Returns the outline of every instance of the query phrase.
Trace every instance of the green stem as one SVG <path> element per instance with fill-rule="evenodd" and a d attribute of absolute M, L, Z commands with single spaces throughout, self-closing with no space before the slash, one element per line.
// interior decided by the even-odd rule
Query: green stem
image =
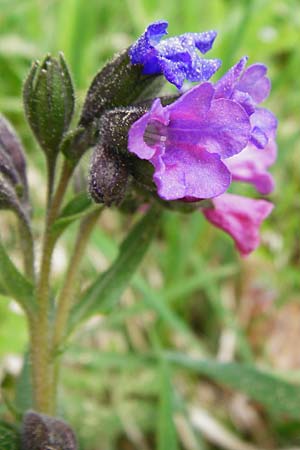
<path fill-rule="evenodd" d="M 47 210 L 49 210 L 53 193 L 55 177 L 55 173 L 57 157 L 54 158 L 47 158 Z"/>
<path fill-rule="evenodd" d="M 49 315 L 50 307 L 49 282 L 51 267 L 51 261 L 55 243 L 55 239 L 51 232 L 51 227 L 59 212 L 73 169 L 66 160 L 65 161 L 58 186 L 50 204 L 47 214 L 43 241 L 39 280 L 37 285 L 36 296 L 39 308 L 37 316 L 33 320 L 31 328 L 32 362 L 33 378 L 34 403 L 36 411 L 52 414 L 54 413 L 55 404 L 53 396 L 54 368 L 51 352 Z M 47 200 L 51 197 L 48 191 Z M 48 189 L 52 185 L 48 182 Z"/>
<path fill-rule="evenodd" d="M 19 213 L 19 231 L 20 241 L 23 257 L 24 271 L 27 277 L 30 281 L 34 282 L 35 278 L 34 261 L 34 245 L 32 233 L 27 218 Z"/>
<path fill-rule="evenodd" d="M 92 231 L 97 221 L 102 210 L 102 207 L 91 213 L 86 217 L 82 221 L 79 228 L 77 238 L 75 242 L 73 252 L 69 264 L 64 284 L 58 297 L 57 303 L 56 318 L 53 336 L 53 348 L 55 352 L 62 341 L 61 340 L 64 336 L 65 328 L 67 321 L 69 312 L 72 305 L 72 302 L 76 288 L 76 280 L 81 261 Z"/>
<path fill-rule="evenodd" d="M 77 285 L 76 280 L 82 259 L 92 231 L 102 211 L 102 208 L 97 209 L 99 210 L 94 211 L 82 220 L 78 232 L 77 238 L 75 242 L 73 252 L 69 264 L 64 283 L 57 300 L 56 320 L 54 326 L 52 349 L 53 356 L 56 360 L 54 379 L 54 389 L 53 396 L 56 396 L 59 373 L 59 360 L 57 359 L 58 351 L 64 337 L 67 321 L 72 304 L 75 290 Z"/>

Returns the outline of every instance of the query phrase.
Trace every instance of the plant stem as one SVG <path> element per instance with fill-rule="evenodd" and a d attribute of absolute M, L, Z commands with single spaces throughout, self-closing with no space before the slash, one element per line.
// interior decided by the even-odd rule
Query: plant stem
<path fill-rule="evenodd" d="M 34 282 L 35 278 L 34 261 L 34 245 L 33 238 L 30 226 L 27 219 L 24 215 L 18 214 L 19 222 L 18 226 L 19 230 L 20 243 L 23 256 L 23 260 L 24 270 L 25 274 L 30 281 Z"/>
<path fill-rule="evenodd" d="M 66 325 L 76 286 L 76 279 L 81 261 L 92 231 L 102 211 L 102 207 L 91 213 L 81 221 L 73 251 L 69 264 L 65 280 L 57 301 L 56 320 L 54 327 L 53 340 L 53 350 L 56 351 L 58 346 L 59 346 L 64 335 Z"/>
<path fill-rule="evenodd" d="M 47 210 L 49 210 L 53 193 L 55 177 L 56 162 L 57 158 L 53 158 L 47 158 Z"/>
<path fill-rule="evenodd" d="M 37 286 L 36 295 L 39 309 L 37 316 L 32 322 L 31 331 L 32 360 L 33 380 L 34 404 L 37 411 L 52 414 L 54 413 L 55 403 L 53 396 L 54 370 L 54 366 L 51 353 L 49 311 L 50 313 L 49 282 L 51 267 L 51 261 L 56 238 L 51 234 L 51 228 L 58 214 L 71 176 L 73 171 L 73 167 L 69 165 L 68 161 L 65 161 L 62 170 L 60 180 L 55 193 L 52 198 L 47 213 L 45 228 L 43 239 L 42 253 L 39 278 Z M 51 198 L 51 193 L 47 192 L 47 199 Z M 51 189 L 51 183 L 48 182 L 48 189 Z"/>

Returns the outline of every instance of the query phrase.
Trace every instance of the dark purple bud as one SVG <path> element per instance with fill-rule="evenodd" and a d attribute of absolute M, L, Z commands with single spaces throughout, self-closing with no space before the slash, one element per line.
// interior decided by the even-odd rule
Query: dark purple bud
<path fill-rule="evenodd" d="M 127 49 L 118 55 L 101 70 L 94 78 L 88 91 L 83 108 L 80 121 L 80 125 L 87 126 L 96 118 L 100 117 L 104 111 L 117 107 L 123 106 L 127 106 L 137 101 L 150 98 L 159 93 L 165 81 L 161 75 L 142 75 L 142 65 L 132 65 L 129 58 Z"/>
<path fill-rule="evenodd" d="M 153 182 L 153 168 L 149 162 L 141 160 L 134 155 L 128 152 L 128 132 L 132 124 L 146 112 L 148 107 L 147 101 L 142 106 L 123 108 L 117 108 L 115 109 L 104 113 L 99 121 L 99 134 L 102 142 L 110 148 L 112 148 L 120 154 L 126 164 L 128 171 L 139 184 L 148 190 L 157 190 Z"/>
<path fill-rule="evenodd" d="M 28 411 L 25 415 L 23 421 L 21 435 L 21 450 L 77 450 L 78 447 L 75 435 L 70 426 L 63 421 L 59 419 L 34 412 L 35 411 Z"/>
<path fill-rule="evenodd" d="M 0 171 L 14 186 L 22 202 L 27 203 L 28 201 L 28 186 L 26 170 L 26 166 L 25 153 L 22 145 L 15 131 L 7 120 L 2 116 L 0 116 Z"/>
<path fill-rule="evenodd" d="M 33 65 L 24 85 L 23 96 L 26 115 L 28 121 L 35 135 L 46 155 L 48 159 L 55 159 L 59 151 L 59 147 L 63 137 L 69 127 L 72 117 L 75 103 L 73 86 L 70 74 L 62 53 L 60 53 L 57 59 L 48 54 L 41 64 L 37 60 Z"/>
<path fill-rule="evenodd" d="M 103 203 L 107 206 L 120 203 L 124 198 L 128 186 L 129 176 L 127 165 L 125 160 L 118 154 L 116 150 L 99 142 L 95 148 L 90 165 L 89 182 L 89 192 L 93 199 L 97 203 Z"/>
<path fill-rule="evenodd" d="M 18 173 L 15 168 L 11 159 L 7 154 L 0 144 L 0 172 L 13 186 L 18 187 L 18 186 L 22 189 L 21 181 Z"/>
<path fill-rule="evenodd" d="M 25 210 L 21 204 L 12 185 L 5 180 L 3 176 L 0 176 L 0 209 L 5 210 L 10 210 L 15 212 L 18 216 L 23 218 L 26 217 L 27 219 L 27 214 Z"/>

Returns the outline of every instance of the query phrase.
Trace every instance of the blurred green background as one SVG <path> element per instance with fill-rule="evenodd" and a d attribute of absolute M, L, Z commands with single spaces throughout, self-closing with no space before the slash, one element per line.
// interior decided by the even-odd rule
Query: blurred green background
<path fill-rule="evenodd" d="M 224 60 L 219 76 L 242 56 L 248 55 L 251 63 L 258 61 L 268 65 L 273 88 L 266 104 L 279 118 L 278 142 L 279 152 L 276 166 L 272 169 L 277 186 L 272 198 L 276 208 L 262 228 L 262 247 L 247 259 L 239 258 L 229 238 L 206 223 L 198 212 L 188 216 L 172 213 L 165 216 L 162 230 L 132 284 L 123 296 L 117 309 L 105 318 L 95 318 L 76 338 L 66 353 L 61 394 L 61 410 L 78 432 L 82 448 L 87 450 L 158 449 L 268 449 L 300 446 L 300 411 L 289 416 L 278 414 L 276 401 L 272 402 L 272 386 L 265 386 L 268 396 L 267 407 L 248 398 L 243 392 L 249 393 L 256 374 L 250 370 L 244 384 L 248 387 L 239 389 L 239 372 L 214 374 L 214 368 L 176 370 L 161 355 L 163 351 L 179 352 L 189 357 L 209 357 L 221 362 L 235 361 L 247 364 L 248 368 L 261 367 L 279 377 L 300 383 L 300 278 L 299 274 L 300 252 L 300 76 L 300 0 L 212 0 L 208 1 L 192 0 L 0 0 L 0 111 L 10 119 L 19 132 L 30 157 L 29 181 L 35 202 L 36 234 L 40 234 L 41 204 L 45 181 L 43 159 L 24 119 L 21 98 L 22 83 L 33 59 L 42 58 L 45 53 L 63 51 L 73 73 L 79 108 L 93 76 L 114 53 L 130 45 L 151 21 L 163 18 L 169 21 L 169 35 L 217 29 L 219 34 L 210 56 Z M 129 220 L 114 210 L 104 213 L 99 226 L 94 233 L 82 274 L 83 279 L 106 268 L 117 252 L 117 245 L 129 225 Z M 23 317 L 8 299 L 0 299 L 0 376 L 17 371 L 22 353 L 26 347 L 26 329 Z M 76 228 L 71 228 L 55 256 L 55 282 L 59 284 Z M 1 221 L 1 234 L 12 240 L 9 219 Z M 152 354 L 159 355 L 154 364 Z"/>

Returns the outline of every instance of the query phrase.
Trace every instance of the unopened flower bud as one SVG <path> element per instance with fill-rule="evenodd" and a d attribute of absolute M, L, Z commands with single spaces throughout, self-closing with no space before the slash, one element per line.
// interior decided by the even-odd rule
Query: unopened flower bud
<path fill-rule="evenodd" d="M 15 168 L 11 159 L 2 148 L 1 143 L 0 145 L 0 173 L 14 186 L 18 189 L 22 190 L 22 187 L 20 178 L 18 173 Z"/>
<path fill-rule="evenodd" d="M 88 91 L 83 108 L 80 121 L 80 125 L 87 126 L 96 118 L 101 116 L 104 111 L 117 107 L 123 106 L 127 106 L 139 100 L 150 98 L 159 92 L 165 81 L 163 77 L 159 75 L 146 75 L 142 74 L 142 66 L 138 64 L 134 66 L 130 61 L 127 49 L 118 55 L 99 72 L 95 76 Z"/>
<path fill-rule="evenodd" d="M 0 176 L 0 210 L 9 210 L 13 211 L 22 222 L 26 224 L 27 227 L 30 227 L 29 220 L 28 211 L 26 207 L 20 202 L 16 192 L 13 186 L 5 180 L 3 176 Z"/>
<path fill-rule="evenodd" d="M 148 161 L 143 161 L 132 154 L 128 152 L 128 132 L 132 124 L 147 111 L 148 105 L 123 108 L 116 108 L 103 114 L 99 122 L 99 134 L 101 138 L 101 141 L 111 148 L 113 148 L 121 154 L 124 162 L 126 162 L 127 169 L 129 172 L 138 183 L 148 190 L 156 190 L 152 177 L 153 177 L 153 168 Z"/>
<path fill-rule="evenodd" d="M 28 411 L 25 415 L 23 421 L 21 435 L 21 450 L 44 450 L 48 449 L 59 450 L 77 450 L 78 447 L 75 435 L 71 427 L 62 420 L 32 411 Z"/>
<path fill-rule="evenodd" d="M 65 133 L 68 129 L 73 114 L 74 106 L 74 90 L 70 74 L 62 53 L 60 53 L 57 59 L 48 54 L 42 63 L 36 62 L 33 65 L 24 85 L 23 94 L 25 110 L 28 121 L 35 135 L 46 155 L 48 159 L 54 160 L 58 153 L 60 144 Z"/>
<path fill-rule="evenodd" d="M 120 203 L 124 198 L 128 184 L 128 179 L 129 175 L 126 163 L 122 157 L 113 149 L 99 142 L 94 151 L 91 161 L 89 179 L 89 190 L 90 194 L 96 203 L 103 203 L 107 206 Z"/>
<path fill-rule="evenodd" d="M 10 182 L 14 187 L 21 201 L 24 203 L 28 203 L 28 186 L 26 170 L 26 162 L 23 147 L 15 131 L 7 120 L 2 116 L 0 116 L 0 171 Z"/>

